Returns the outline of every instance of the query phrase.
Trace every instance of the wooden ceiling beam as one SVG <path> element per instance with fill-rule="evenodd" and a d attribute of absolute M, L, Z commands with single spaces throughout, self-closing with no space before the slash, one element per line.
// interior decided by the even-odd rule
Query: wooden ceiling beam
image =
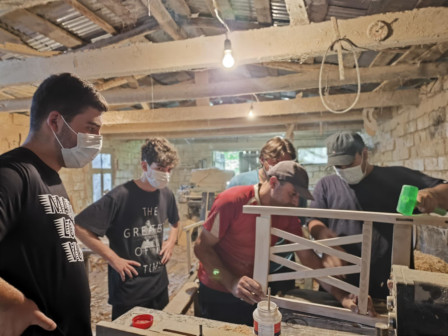
<path fill-rule="evenodd" d="M 84 16 L 96 24 L 100 27 L 105 31 L 112 35 L 118 34 L 114 27 L 107 22 L 77 0 L 63 0 Z"/>
<path fill-rule="evenodd" d="M 150 123 L 212 120 L 226 118 L 246 118 L 251 104 L 247 103 L 241 104 L 230 104 L 210 106 L 198 106 L 188 107 L 166 108 L 151 110 L 109 111 L 102 116 L 103 125 L 138 123 Z M 319 97 L 314 97 L 310 98 L 298 98 L 291 100 L 280 100 L 264 102 L 256 102 L 252 103 L 255 114 L 259 117 L 267 117 L 291 115 L 297 116 L 301 114 L 322 112 L 326 111 Z M 372 107 L 380 107 L 410 105 L 417 105 L 419 102 L 419 90 L 402 90 L 394 92 L 374 93 L 362 93 L 356 105 L 357 109 Z M 335 109 L 345 108 L 351 104 L 355 97 L 355 94 L 342 94 L 340 95 L 334 95 L 327 99 L 329 105 Z"/>
<path fill-rule="evenodd" d="M 178 131 L 193 129 L 204 130 L 231 128 L 250 127 L 268 126 L 294 124 L 306 124 L 322 122 L 348 122 L 357 121 L 361 122 L 363 118 L 361 111 L 351 111 L 351 112 L 340 115 L 327 112 L 320 114 L 315 113 L 309 114 L 292 115 L 286 116 L 262 117 L 258 116 L 256 111 L 254 118 L 248 118 L 246 112 L 246 116 L 241 118 L 231 118 L 207 120 L 193 120 L 162 122 L 148 122 L 132 123 L 108 124 L 107 121 L 103 122 L 102 132 L 109 133 L 128 133 L 130 129 L 137 132 L 152 131 L 156 130 L 165 132 Z"/>
<path fill-rule="evenodd" d="M 188 37 L 187 33 L 180 27 L 177 24 L 161 1 L 162 0 L 149 0 L 149 6 L 148 10 L 151 16 L 154 16 L 160 27 L 162 29 L 174 40 L 183 40 Z M 144 1 L 141 2 L 147 7 L 147 3 Z"/>
<path fill-rule="evenodd" d="M 285 134 L 286 130 L 285 125 L 279 125 L 275 126 L 265 126 L 257 127 L 253 126 L 244 128 L 235 128 L 212 130 L 200 130 L 196 129 L 192 130 L 184 130 L 176 132 L 162 132 L 156 130 L 152 132 L 145 130 L 141 133 L 131 131 L 128 133 L 123 133 L 119 134 L 115 133 L 103 133 L 106 137 L 110 137 L 116 139 L 144 139 L 150 136 L 163 136 L 169 139 L 182 138 L 200 138 L 211 137 L 215 138 L 241 135 L 245 136 L 255 134 L 275 134 L 280 135 Z M 362 122 L 351 122 L 349 123 L 330 123 L 318 124 L 296 125 L 294 132 L 301 132 L 312 131 L 318 133 L 322 132 L 327 133 L 332 133 L 336 131 L 347 130 L 356 131 L 361 130 L 363 126 Z"/>
<path fill-rule="evenodd" d="M 290 20 L 290 25 L 306 25 L 310 23 L 305 4 L 305 0 L 285 0 L 286 7 L 289 14 Z"/>
<path fill-rule="evenodd" d="M 162 85 L 151 87 L 141 87 L 137 89 L 116 89 L 102 92 L 104 96 L 110 105 L 134 104 L 144 102 L 163 102 L 218 97 L 236 96 L 313 89 L 318 88 L 318 74 L 317 69 L 314 73 L 250 79 L 244 79 L 222 82 L 209 83 L 205 85 L 200 85 L 192 83 L 169 85 Z M 361 78 L 363 83 L 377 83 L 398 78 L 402 81 L 419 78 L 434 78 L 440 76 L 448 75 L 448 62 L 440 63 L 405 64 L 392 67 L 376 67 L 360 69 Z M 337 69 L 326 73 L 326 84 L 330 87 L 341 85 L 357 84 L 355 69 L 347 69 L 345 81 L 339 81 L 339 75 Z M 31 98 L 26 99 L 6 100 L 0 101 L 0 112 L 18 112 L 30 110 Z M 121 79 L 114 79 L 110 83 L 126 83 Z M 104 90 L 108 87 L 105 81 Z M 99 88 L 103 88 L 100 84 Z"/>
<path fill-rule="evenodd" d="M 77 53 L 78 52 L 55 56 L 50 59 L 40 59 L 30 58 L 24 61 L 8 60 L 0 62 L 0 73 L 4 74 L 0 79 L 0 86 L 40 82 L 51 74 L 65 72 L 75 73 L 85 79 L 106 78 L 140 74 L 165 73 L 175 71 L 209 68 L 220 68 L 225 36 L 208 36 L 170 42 L 140 44 L 100 50 L 93 50 Z M 446 27 L 446 17 L 448 17 L 448 8 L 424 8 L 406 12 L 380 14 L 339 21 L 338 25 L 341 36 L 346 36 L 356 45 L 362 48 L 381 50 L 408 46 L 448 42 L 448 31 Z M 333 28 L 331 22 L 322 22 L 311 25 L 273 27 L 254 30 L 233 32 L 229 35 L 238 65 L 317 56 L 322 55 L 333 41 Z M 368 38 L 365 33 L 372 22 L 379 20 L 389 22 L 394 21 L 393 34 L 384 41 L 378 42 Z M 117 60 L 123 60 L 118 68 L 116 64 Z"/>

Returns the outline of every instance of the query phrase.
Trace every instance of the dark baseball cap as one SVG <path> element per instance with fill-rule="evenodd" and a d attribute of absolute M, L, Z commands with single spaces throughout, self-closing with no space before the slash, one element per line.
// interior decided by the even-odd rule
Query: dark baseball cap
<path fill-rule="evenodd" d="M 298 191 L 301 196 L 306 199 L 313 200 L 313 195 L 308 191 L 309 184 L 309 180 L 308 175 L 305 169 L 301 165 L 294 161 L 286 160 L 278 163 L 274 166 L 270 168 L 267 174 L 269 177 L 276 176 L 279 181 L 283 181 L 291 183 Z"/>
<path fill-rule="evenodd" d="M 326 139 L 327 151 L 327 159 L 328 157 L 327 166 L 334 166 L 349 165 L 354 161 L 356 153 L 360 152 L 366 147 L 364 142 L 362 138 L 358 133 L 352 132 L 348 132 L 344 131 L 344 132 L 335 133 Z"/>

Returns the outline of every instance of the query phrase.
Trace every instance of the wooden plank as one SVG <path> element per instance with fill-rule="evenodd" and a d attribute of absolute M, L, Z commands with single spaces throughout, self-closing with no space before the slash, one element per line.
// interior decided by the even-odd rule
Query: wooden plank
<path fill-rule="evenodd" d="M 361 267 L 357 265 L 353 265 L 349 266 L 345 266 L 328 268 L 316 269 L 315 270 L 311 269 L 304 270 L 293 272 L 287 272 L 274 274 L 270 274 L 268 278 L 270 282 L 271 281 L 277 281 L 294 279 L 317 278 L 325 277 L 330 276 L 334 276 L 347 274 L 360 273 Z M 293 262 L 287 259 L 271 254 L 270 260 L 289 268 Z"/>
<path fill-rule="evenodd" d="M 267 24 L 271 25 L 272 23 L 272 18 L 270 8 L 270 1 L 268 0 L 254 0 L 254 4 L 257 17 L 257 21 L 261 24 Z"/>
<path fill-rule="evenodd" d="M 206 71 L 197 71 L 194 73 L 195 79 L 195 84 L 205 86 L 207 86 L 209 81 L 209 73 Z M 210 106 L 210 100 L 207 98 L 201 98 L 196 100 L 196 105 L 199 106 Z"/>
<path fill-rule="evenodd" d="M 302 216 L 306 217 L 327 218 L 344 219 L 359 220 L 363 221 L 367 219 L 376 222 L 405 225 L 431 225 L 439 227 L 448 227 L 448 218 L 436 215 L 424 215 L 404 216 L 400 214 L 376 212 L 340 210 L 305 208 L 282 207 L 260 206 L 255 206 L 245 205 L 243 208 L 243 213 L 266 215 Z"/>
<path fill-rule="evenodd" d="M 139 26 L 126 32 L 112 36 L 108 38 L 102 39 L 96 42 L 88 44 L 75 50 L 77 51 L 88 50 L 99 49 L 107 47 L 130 40 L 131 39 L 140 37 L 151 33 L 160 28 L 158 24 L 155 20 L 149 22 Z"/>
<path fill-rule="evenodd" d="M 362 234 L 358 234 L 360 235 L 355 235 L 319 240 L 319 243 L 328 246 L 339 246 L 349 244 L 358 243 L 362 242 Z M 286 244 L 278 245 L 271 247 L 271 253 L 275 253 L 294 252 L 302 250 L 309 249 L 307 247 L 303 246 L 298 243 L 292 244 Z"/>
<path fill-rule="evenodd" d="M 256 218 L 256 225 L 255 248 L 255 255 L 254 266 L 253 279 L 257 281 L 261 284 L 263 292 L 267 294 L 267 290 L 269 267 L 269 251 L 271 240 L 270 229 L 271 231 L 271 216 L 261 216 Z"/>
<path fill-rule="evenodd" d="M 96 24 L 104 30 L 110 34 L 115 35 L 117 32 L 113 26 L 90 10 L 89 8 L 85 6 L 77 0 L 63 0 L 83 15 Z"/>
<path fill-rule="evenodd" d="M 397 265 L 410 266 L 412 249 L 412 232 L 413 228 L 411 225 L 407 226 L 402 226 L 396 225 L 394 227 L 393 236 L 392 255 L 391 264 Z"/>
<path fill-rule="evenodd" d="M 19 37 L 8 31 L 0 27 L 0 41 L 4 42 L 2 43 L 8 42 L 18 44 L 24 44 Z"/>
<path fill-rule="evenodd" d="M 145 111 L 140 110 L 136 111 L 119 111 L 113 112 L 111 111 L 103 115 L 103 124 L 108 125 L 128 123 L 145 123 L 190 121 L 195 120 L 199 121 L 203 120 L 220 120 L 224 115 L 226 119 L 238 118 L 245 119 L 250 106 L 247 102 L 242 104 L 231 104 L 208 106 L 201 106 L 177 108 L 163 108 L 155 110 Z M 258 117 L 282 118 L 278 122 L 289 123 L 285 116 L 302 114 L 304 119 L 296 122 L 314 121 L 318 120 L 319 116 L 306 116 L 307 113 L 313 114 L 325 111 L 318 96 L 310 98 L 302 98 L 291 100 L 282 100 L 252 103 Z M 405 105 L 418 104 L 418 90 L 403 90 L 398 92 L 372 93 L 362 93 L 356 108 L 396 106 Z M 354 111 L 353 113 L 342 116 L 335 116 L 327 112 L 321 116 L 321 121 L 330 120 L 335 121 L 339 118 L 353 120 L 358 120 L 362 119 L 362 113 Z M 343 106 L 347 104 L 353 98 L 354 94 L 332 95 L 333 104 Z M 139 101 L 146 101 L 144 98 Z"/>
<path fill-rule="evenodd" d="M 73 72 L 86 79 L 107 78 L 128 75 L 171 72 L 192 69 L 221 67 L 222 49 L 225 36 L 208 36 L 172 42 L 125 46 L 102 50 L 92 50 L 81 53 L 71 53 L 53 57 L 48 62 L 43 59 L 29 59 L 19 62 L 13 60 L 1 62 L 0 72 L 6 74 L 0 78 L 0 86 L 41 81 L 52 73 Z M 448 42 L 448 31 L 445 26 L 448 8 L 424 8 L 402 13 L 390 13 L 339 21 L 339 29 L 342 36 L 347 35 L 358 47 L 380 50 L 416 45 Z M 312 25 L 273 27 L 255 30 L 233 32 L 229 35 L 234 49 L 238 51 L 238 65 L 296 58 L 321 56 L 332 42 L 332 23 L 322 22 Z M 371 22 L 377 20 L 383 20 L 389 22 L 394 20 L 394 33 L 386 40 L 379 43 L 366 38 L 364 34 L 352 34 L 357 31 L 366 31 Z M 117 59 L 123 60 L 119 67 L 115 66 Z M 412 25 L 407 24 L 412 21 Z"/>
<path fill-rule="evenodd" d="M 137 22 L 138 17 L 130 11 L 127 7 L 123 5 L 121 0 L 96 0 L 97 2 L 101 4 L 119 17 L 125 27 L 135 26 Z"/>
<path fill-rule="evenodd" d="M 24 27 L 32 31 L 37 32 L 67 47 L 72 48 L 83 44 L 82 40 L 54 24 L 24 9 L 18 9 L 1 17 L 1 21 L 5 24 L 14 27 Z"/>
<path fill-rule="evenodd" d="M 213 118 L 201 120 L 172 121 L 164 122 L 148 121 L 145 117 L 145 121 L 138 122 L 138 117 L 136 114 L 136 119 L 127 119 L 127 123 L 117 123 L 110 125 L 103 124 L 102 132 L 111 134 L 114 133 L 122 133 L 131 131 L 140 132 L 155 130 L 167 132 L 168 131 L 179 131 L 191 129 L 211 130 L 253 127 L 283 125 L 287 122 L 293 122 L 298 126 L 309 124 L 315 124 L 320 121 L 327 122 L 342 122 L 359 121 L 362 119 L 360 113 L 355 113 L 349 116 L 338 117 L 330 114 L 328 112 L 323 115 L 314 114 L 308 115 L 299 114 L 282 117 L 283 116 L 262 117 L 258 116 L 258 109 L 254 109 L 258 117 L 252 119 L 247 117 L 249 107 L 246 103 L 247 108 L 235 106 L 230 111 L 236 110 L 240 113 L 245 114 L 242 118 L 216 119 Z M 159 112 L 158 110 L 137 110 L 137 112 L 143 112 L 150 113 L 154 111 Z M 166 118 L 170 119 L 171 114 L 168 109 Z M 211 108 L 210 112 L 213 113 L 217 110 Z M 219 110 L 224 113 L 227 110 Z M 189 118 L 185 115 L 183 118 Z M 299 117 L 300 121 L 296 122 Z M 176 108 L 182 110 L 184 108 Z M 162 115 L 156 113 L 161 117 Z"/>
<path fill-rule="evenodd" d="M 313 241 L 297 236 L 285 231 L 276 228 L 272 228 L 270 233 L 290 241 L 298 243 L 308 247 L 309 249 L 313 249 L 319 252 L 328 254 L 339 258 L 347 261 L 356 265 L 361 265 L 361 258 L 355 256 L 345 252 L 331 248 L 322 244 L 317 240 Z"/>
<path fill-rule="evenodd" d="M 0 43 L 0 51 L 8 53 L 10 53 L 28 56 L 49 57 L 59 54 L 61 53 L 57 51 L 39 51 L 29 47 L 27 45 L 8 42 L 4 42 L 6 43 Z"/>
<path fill-rule="evenodd" d="M 206 130 L 198 129 L 198 128 L 186 130 L 169 132 L 170 131 L 146 130 L 143 132 L 132 132 L 116 134 L 113 135 L 114 139 L 124 139 L 129 140 L 133 139 L 142 140 L 146 139 L 150 136 L 163 136 L 170 139 L 189 138 L 207 138 L 211 137 L 215 138 L 241 135 L 247 136 L 249 134 L 274 133 L 283 134 L 284 130 L 284 126 L 271 125 L 271 126 L 237 128 Z M 303 125 L 297 125 L 295 131 L 304 132 L 306 131 L 319 132 L 323 131 L 329 134 L 338 131 L 345 130 L 353 132 L 362 130 L 363 125 L 362 122 L 354 122 L 350 123 L 338 123 L 324 124 L 321 130 L 317 124 Z M 102 129 L 102 134 L 107 135 L 108 133 Z"/>
<path fill-rule="evenodd" d="M 363 226 L 363 238 L 361 254 L 362 262 L 360 276 L 359 288 L 358 305 L 360 314 L 367 315 L 368 303 L 370 270 L 371 258 L 372 234 L 372 221 L 364 221 Z"/>
<path fill-rule="evenodd" d="M 381 317 L 375 318 L 354 313 L 347 309 L 311 303 L 302 302 L 295 300 L 277 297 L 273 297 L 272 300 L 274 302 L 281 308 L 290 309 L 306 313 L 325 316 L 329 316 L 337 319 L 359 323 L 370 326 L 375 326 L 376 323 L 387 323 L 387 317 L 383 316 Z"/>
<path fill-rule="evenodd" d="M 291 91 L 301 89 L 318 87 L 318 76 L 317 72 L 297 75 L 288 75 L 277 77 L 257 78 L 208 83 L 208 86 L 187 83 L 183 84 L 156 86 L 152 89 L 145 87 L 137 89 L 124 89 L 112 90 L 103 94 L 110 105 L 133 104 L 143 101 L 152 102 L 157 102 L 215 97 L 222 97 L 238 95 Z M 448 74 L 448 62 L 441 63 L 423 63 L 419 65 L 402 65 L 391 67 L 381 67 L 362 69 L 360 73 L 364 83 L 370 83 L 381 82 L 388 79 L 399 78 L 403 80 L 417 78 L 431 78 Z M 22 100 L 4 101 L 0 107 L 0 112 L 16 112 L 28 110 L 31 104 L 31 99 Z M 355 69 L 345 70 L 346 80 L 338 83 L 338 75 L 337 71 L 328 72 L 328 86 L 356 83 Z M 416 102 L 416 96 L 409 103 Z M 260 80 L 264 82 L 260 86 Z"/>
<path fill-rule="evenodd" d="M 159 24 L 160 28 L 161 28 L 174 40 L 182 40 L 188 37 L 187 33 L 180 27 L 176 23 L 161 1 L 162 0 L 149 0 L 149 6 L 150 6 L 149 10 L 151 14 L 156 20 Z M 148 4 L 145 2 L 142 3 L 146 6 Z"/>
<path fill-rule="evenodd" d="M 354 293 L 352 294 L 358 295 L 359 293 L 359 288 L 339 279 L 333 277 L 327 276 L 323 276 L 319 278 L 319 281 L 341 289 L 349 293 Z M 301 264 L 296 263 L 285 259 L 280 262 L 284 262 L 287 267 L 296 270 L 300 271 L 301 270 L 311 270 L 311 269 Z M 269 281 L 272 277 L 276 276 L 276 274 L 272 274 L 268 276 Z M 358 271 L 356 272 L 359 272 L 359 265 L 354 267 L 358 267 Z"/>
<path fill-rule="evenodd" d="M 197 290 L 199 286 L 196 282 L 189 281 L 183 285 L 179 291 L 163 310 L 165 312 L 175 314 L 185 314 L 189 308 L 194 299 L 197 294 Z"/>
<path fill-rule="evenodd" d="M 307 12 L 305 2 L 304 0 L 285 0 L 286 7 L 289 14 L 290 20 L 290 25 L 305 25 L 310 23 Z"/>

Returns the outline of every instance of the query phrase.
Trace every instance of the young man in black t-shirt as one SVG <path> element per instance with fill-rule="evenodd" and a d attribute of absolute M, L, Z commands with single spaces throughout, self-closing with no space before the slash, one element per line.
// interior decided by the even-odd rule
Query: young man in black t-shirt
<path fill-rule="evenodd" d="M 107 260 L 109 264 L 108 272 L 109 284 L 109 302 L 112 306 L 112 320 L 136 306 L 159 309 L 163 309 L 168 302 L 168 278 L 165 265 L 171 257 L 177 237 L 177 229 L 179 218 L 174 195 L 166 186 L 169 180 L 171 170 L 175 167 L 178 161 L 178 155 L 173 146 L 164 138 L 151 138 L 142 146 L 141 159 L 141 164 L 143 171 L 141 178 L 133 180 L 119 186 L 85 209 L 75 218 L 77 235 L 83 243 Z M 165 223 L 172 224 L 168 240 L 163 242 L 163 227 Z M 102 243 L 97 236 L 105 236 L 109 239 L 109 246 Z"/>
<path fill-rule="evenodd" d="M 91 161 L 100 150 L 102 141 L 99 131 L 101 126 L 101 114 L 108 109 L 104 98 L 89 84 L 68 73 L 48 77 L 39 87 L 33 97 L 30 116 L 30 132 L 23 145 L 0 156 L 0 334 L 12 336 L 25 335 L 62 335 L 87 336 L 92 335 L 90 323 L 90 292 L 82 254 L 75 238 L 73 209 L 58 173 L 61 168 L 79 168 Z"/>
<path fill-rule="evenodd" d="M 334 166 L 336 174 L 325 177 L 318 181 L 313 193 L 314 201 L 311 202 L 310 208 L 351 210 L 395 213 L 401 189 L 404 184 L 416 186 L 420 189 L 418 195 L 418 211 L 429 213 L 438 207 L 448 209 L 448 186 L 447 181 L 430 177 L 420 172 L 403 167 L 382 167 L 371 165 L 368 161 L 368 151 L 360 135 L 356 133 L 346 132 L 341 132 L 333 135 L 327 139 L 328 166 Z M 385 299 L 388 294 L 387 281 L 390 275 L 393 232 L 393 224 L 373 222 L 371 265 L 369 285 L 369 294 L 374 298 Z M 316 239 L 323 239 L 358 234 L 362 234 L 362 222 L 351 220 L 327 219 L 311 218 L 308 223 L 311 235 Z M 333 256 L 324 255 L 324 264 L 333 267 L 342 265 L 343 261 Z M 346 252 L 361 256 L 361 244 L 344 245 Z M 359 274 L 346 276 L 346 281 L 358 286 Z"/>

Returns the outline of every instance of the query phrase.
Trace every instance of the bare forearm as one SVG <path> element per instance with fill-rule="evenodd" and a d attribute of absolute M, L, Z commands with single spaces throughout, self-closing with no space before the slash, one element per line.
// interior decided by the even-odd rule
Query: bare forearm
<path fill-rule="evenodd" d="M 7 309 L 12 305 L 21 304 L 25 301 L 25 297 L 22 292 L 21 292 L 3 279 L 1 277 L 0 279 L 0 311 L 3 311 Z"/>
<path fill-rule="evenodd" d="M 89 248 L 110 263 L 114 258 L 118 258 L 117 254 L 100 240 L 95 234 L 84 228 L 79 226 L 80 225 L 75 225 L 76 237 L 82 242 Z"/>
<path fill-rule="evenodd" d="M 319 220 L 315 219 L 312 219 L 308 224 L 309 231 L 312 236 L 317 240 L 329 238 L 333 238 L 337 235 L 331 231 L 324 223 Z"/>
<path fill-rule="evenodd" d="M 169 237 L 168 238 L 168 242 L 173 245 L 176 243 L 178 235 L 178 225 L 174 226 L 171 226 L 170 231 Z"/>
<path fill-rule="evenodd" d="M 440 184 L 433 188 L 431 188 L 436 195 L 437 201 L 438 199 L 438 207 L 444 209 L 448 209 L 448 184 L 446 183 L 442 184 Z"/>
<path fill-rule="evenodd" d="M 211 278 L 217 281 L 223 285 L 229 292 L 232 292 L 232 287 L 237 280 L 239 279 L 226 268 L 217 254 L 213 247 L 202 247 L 196 245 L 194 251 L 196 255 L 201 262 L 207 273 Z"/>

